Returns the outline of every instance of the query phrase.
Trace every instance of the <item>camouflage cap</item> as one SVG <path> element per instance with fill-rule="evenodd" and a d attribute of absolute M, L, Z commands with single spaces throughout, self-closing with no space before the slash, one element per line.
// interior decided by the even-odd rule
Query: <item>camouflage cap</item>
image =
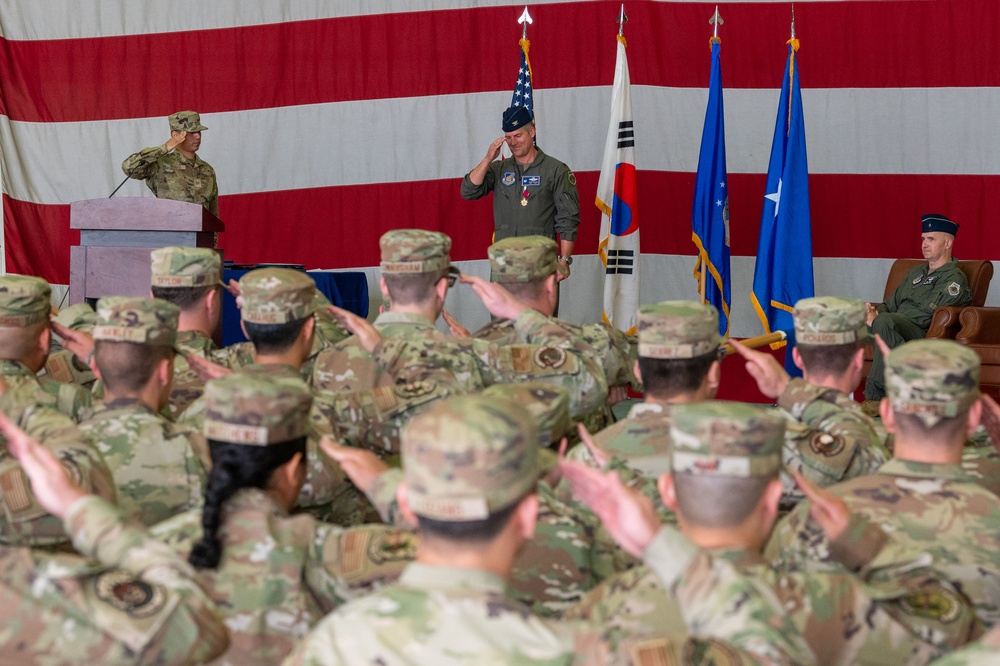
<path fill-rule="evenodd" d="M 672 421 L 670 430 L 671 464 L 674 474 L 747 478 L 776 476 L 781 466 L 781 455 L 785 426 L 783 419 L 772 410 L 743 403 L 720 401 L 675 405 L 671 413 Z"/>
<path fill-rule="evenodd" d="M 96 324 L 97 316 L 93 308 L 86 302 L 81 302 L 60 310 L 56 315 L 52 317 L 52 321 L 72 330 L 90 332 Z"/>
<path fill-rule="evenodd" d="M 168 122 L 171 130 L 176 131 L 195 132 L 199 132 L 209 129 L 201 124 L 200 116 L 197 112 L 191 111 L 180 111 L 168 116 Z"/>
<path fill-rule="evenodd" d="M 116 296 L 99 299 L 97 305 L 96 322 L 92 334 L 95 340 L 133 343 L 173 347 L 176 341 L 178 323 L 180 311 L 177 306 L 159 299 Z"/>
<path fill-rule="evenodd" d="M 509 237 L 495 243 L 487 249 L 491 268 L 491 274 L 493 282 L 508 283 L 527 282 L 556 273 L 566 274 L 566 267 L 557 260 L 558 246 L 554 240 L 541 236 Z"/>
<path fill-rule="evenodd" d="M 523 407 L 503 399 L 469 395 L 440 401 L 432 408 L 409 421 L 401 435 L 401 451 L 409 505 L 416 514 L 427 518 L 456 522 L 481 520 L 514 503 L 534 488 L 540 471 L 537 456 L 538 435 L 532 419 Z"/>
<path fill-rule="evenodd" d="M 932 427 L 943 418 L 955 417 L 964 413 L 979 396 L 980 359 L 975 352 L 953 341 L 947 340 L 914 340 L 891 351 L 885 362 L 885 383 L 887 396 L 894 411 L 898 414 L 909 414 L 919 416 L 927 427 Z"/>
<path fill-rule="evenodd" d="M 380 239 L 381 259 L 381 268 L 384 274 L 406 274 L 430 272 L 447 269 L 458 275 L 458 269 L 451 265 L 450 255 L 451 239 L 444 233 L 415 229 L 400 229 L 387 231 Z"/>
<path fill-rule="evenodd" d="M 48 319 L 51 308 L 50 300 L 51 294 L 51 287 L 45 280 L 31 276 L 9 274 L 0 277 L 0 328 L 18 328 L 30 326 Z"/>
<path fill-rule="evenodd" d="M 240 279 L 241 309 L 241 319 L 246 322 L 260 324 L 283 324 L 303 319 L 313 314 L 316 309 L 314 295 L 316 290 L 314 281 L 304 272 L 283 268 L 261 268 L 249 272 Z"/>
<path fill-rule="evenodd" d="M 309 414 L 312 403 L 312 392 L 299 376 L 265 372 L 245 373 L 241 371 L 207 382 L 204 393 L 205 409 L 203 432 L 206 438 L 227 443 L 261 446 L 283 443 L 307 435 L 309 430 Z"/>
<path fill-rule="evenodd" d="M 721 342 L 718 313 L 714 306 L 693 301 L 667 301 L 656 304 L 641 306 L 637 313 L 638 356 L 648 358 L 681 359 L 698 357 L 717 350 Z"/>
<path fill-rule="evenodd" d="M 151 286 L 157 287 L 176 288 L 197 287 L 215 285 L 222 285 L 222 262 L 218 253 L 213 249 L 174 246 L 154 249 L 151 253 Z"/>
<path fill-rule="evenodd" d="M 564 388 L 545 382 L 527 382 L 515 384 L 503 383 L 490 385 L 482 392 L 482 396 L 508 400 L 525 408 L 534 419 L 538 432 L 538 442 L 541 447 L 545 448 L 567 435 L 574 423 L 570 415 L 570 395 Z"/>
<path fill-rule="evenodd" d="M 868 334 L 865 303 L 857 299 L 825 296 L 801 299 L 795 305 L 793 313 L 796 343 L 801 344 L 823 346 L 846 344 L 866 339 Z"/>

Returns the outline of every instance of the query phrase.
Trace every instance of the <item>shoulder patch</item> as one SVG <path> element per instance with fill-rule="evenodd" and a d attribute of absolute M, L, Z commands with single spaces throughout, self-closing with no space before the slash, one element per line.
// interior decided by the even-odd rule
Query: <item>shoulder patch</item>
<path fill-rule="evenodd" d="M 900 605 L 905 612 L 914 616 L 934 619 L 942 623 L 949 623 L 955 621 L 961 614 L 961 604 L 952 591 L 940 586 L 934 586 L 930 589 L 904 596 L 900 601 Z"/>
<path fill-rule="evenodd" d="M 576 186 L 577 182 L 575 175 L 572 171 L 569 171 L 567 177 L 567 182 L 572 186 Z"/>
<path fill-rule="evenodd" d="M 136 578 L 130 572 L 113 570 L 98 575 L 94 583 L 96 595 L 102 601 L 133 618 L 141 619 L 150 617 L 158 613 L 164 606 L 166 595 L 161 587 Z"/>
<path fill-rule="evenodd" d="M 501 372 L 505 375 L 511 374 L 525 376 L 537 376 L 574 375 L 580 371 L 580 363 L 576 356 L 569 354 L 564 350 L 557 347 L 540 347 L 533 345 L 520 344 L 501 347 L 501 354 L 499 362 Z"/>
<path fill-rule="evenodd" d="M 45 370 L 48 376 L 61 383 L 71 383 L 73 380 L 73 374 L 70 368 L 69 363 L 64 355 L 50 355 L 45 364 Z"/>
<path fill-rule="evenodd" d="M 831 457 L 836 455 L 842 451 L 845 445 L 844 437 L 823 432 L 815 432 L 810 438 L 809 445 L 812 451 L 825 457 Z"/>
<path fill-rule="evenodd" d="M 948 294 L 953 297 L 958 296 L 961 290 L 960 285 L 956 282 L 951 282 L 947 288 Z"/>
<path fill-rule="evenodd" d="M 407 563 L 415 559 L 419 539 L 415 534 L 383 526 L 366 526 L 347 530 L 340 538 L 340 550 L 339 557 L 342 575 L 346 583 L 352 587 L 363 586 L 379 580 L 397 577 Z M 339 539 L 335 539 L 331 544 L 329 541 L 324 554 L 327 561 L 336 555 L 328 551 Z"/>
<path fill-rule="evenodd" d="M 407 399 L 416 399 L 428 395 L 433 392 L 435 388 L 435 383 L 428 381 L 418 381 L 405 384 L 400 384 L 393 386 L 393 389 L 400 398 Z"/>
<path fill-rule="evenodd" d="M 562 349 L 555 347 L 542 347 L 535 352 L 534 356 L 534 360 L 537 365 L 544 368 L 550 368 L 557 369 L 561 367 L 565 364 L 567 356 L 566 352 Z"/>
<path fill-rule="evenodd" d="M 20 515 L 34 506 L 35 510 L 30 513 L 34 514 L 43 514 L 44 510 L 39 506 L 35 506 L 34 498 L 30 491 L 29 483 L 23 470 L 19 467 L 14 467 L 0 474 L 0 495 L 5 513 L 13 520 L 21 517 Z"/>

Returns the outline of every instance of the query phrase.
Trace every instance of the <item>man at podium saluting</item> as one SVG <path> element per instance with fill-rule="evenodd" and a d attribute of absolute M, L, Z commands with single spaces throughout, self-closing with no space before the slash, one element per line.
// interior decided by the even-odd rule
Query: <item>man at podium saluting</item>
<path fill-rule="evenodd" d="M 180 111 L 169 116 L 170 138 L 164 145 L 145 148 L 127 158 L 122 165 L 123 172 L 130 178 L 143 180 L 156 197 L 200 204 L 214 215 L 218 217 L 218 190 L 214 168 L 195 154 L 201 144 L 201 133 L 208 128 L 201 124 L 200 115 L 193 111 Z"/>

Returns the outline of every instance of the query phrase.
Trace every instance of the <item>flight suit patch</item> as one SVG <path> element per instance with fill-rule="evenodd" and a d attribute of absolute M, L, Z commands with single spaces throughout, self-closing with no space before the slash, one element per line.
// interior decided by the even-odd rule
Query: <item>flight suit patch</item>
<path fill-rule="evenodd" d="M 160 587 L 135 578 L 131 573 L 123 571 L 108 571 L 98 576 L 94 583 L 97 597 L 114 608 L 134 618 L 145 618 L 155 615 L 164 607 L 165 595 Z"/>

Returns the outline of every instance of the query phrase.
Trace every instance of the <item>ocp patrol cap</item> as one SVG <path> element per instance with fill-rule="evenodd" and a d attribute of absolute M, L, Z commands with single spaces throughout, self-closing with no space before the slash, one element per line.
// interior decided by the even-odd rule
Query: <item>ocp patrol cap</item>
<path fill-rule="evenodd" d="M 670 431 L 671 467 L 674 474 L 744 478 L 776 476 L 781 466 L 781 455 L 785 426 L 783 419 L 768 409 L 743 403 L 720 401 L 674 405 L 671 413 L 672 421 Z"/>
<path fill-rule="evenodd" d="M 544 382 L 526 382 L 516 384 L 504 383 L 494 384 L 486 388 L 481 394 L 485 397 L 493 397 L 511 401 L 525 408 L 533 418 L 538 431 L 538 443 L 544 449 L 568 434 L 573 425 L 570 410 L 570 397 L 568 391 L 562 387 Z"/>
<path fill-rule="evenodd" d="M 506 238 L 495 243 L 488 248 L 492 279 L 500 283 L 520 283 L 546 277 L 554 273 L 566 274 L 565 265 L 558 261 L 558 246 L 554 240 L 541 236 L 522 236 Z"/>
<path fill-rule="evenodd" d="M 447 269 L 454 274 L 459 274 L 458 269 L 451 265 L 450 255 L 451 239 L 444 233 L 417 229 L 400 229 L 387 231 L 380 239 L 381 260 L 380 267 L 385 275 L 424 273 Z"/>
<path fill-rule="evenodd" d="M 52 321 L 72 330 L 90 332 L 96 323 L 96 312 L 88 303 L 84 301 L 68 307 L 61 310 L 51 318 Z"/>
<path fill-rule="evenodd" d="M 48 320 L 50 309 L 51 287 L 45 280 L 32 276 L 8 274 L 0 277 L 0 328 L 22 328 Z"/>
<path fill-rule="evenodd" d="M 979 396 L 980 358 L 975 352 L 953 341 L 948 340 L 922 339 L 908 342 L 892 350 L 886 359 L 885 376 L 887 397 L 895 413 L 918 416 L 927 427 L 932 427 L 942 419 L 963 415 Z"/>
<path fill-rule="evenodd" d="M 151 253 L 151 287 L 183 288 L 222 285 L 222 264 L 219 254 L 212 249 L 174 246 L 154 249 Z"/>
<path fill-rule="evenodd" d="M 637 315 L 638 356 L 648 358 L 675 359 L 694 358 L 718 350 L 720 343 L 718 311 L 711 305 L 690 301 L 680 300 L 640 306 Z"/>
<path fill-rule="evenodd" d="M 937 214 L 928 214 L 922 216 L 921 224 L 922 228 L 922 232 L 941 232 L 950 234 L 955 237 L 960 226 L 943 215 Z"/>
<path fill-rule="evenodd" d="M 826 346 L 846 344 L 866 339 L 868 334 L 866 319 L 867 313 L 865 304 L 857 299 L 824 296 L 801 299 L 795 304 L 793 314 L 796 343 L 805 345 Z"/>
<path fill-rule="evenodd" d="M 92 332 L 94 339 L 99 341 L 126 342 L 156 346 L 175 347 L 180 310 L 177 306 L 159 299 L 133 297 L 115 296 L 100 299 L 97 304 L 96 323 Z"/>
<path fill-rule="evenodd" d="M 203 433 L 209 440 L 252 446 L 270 446 L 306 436 L 309 431 L 309 414 L 313 398 L 310 390 L 299 376 L 262 372 L 248 373 L 236 372 L 227 376 L 209 381 L 204 388 L 205 414 Z"/>
<path fill-rule="evenodd" d="M 200 122 L 200 116 L 197 112 L 188 110 L 189 111 L 180 111 L 173 114 L 168 117 L 168 122 L 171 130 L 176 131 L 195 132 L 199 132 L 209 129 Z"/>
<path fill-rule="evenodd" d="M 307 318 L 316 311 L 315 293 L 316 289 L 314 281 L 304 272 L 290 269 L 269 267 L 252 270 L 240 279 L 240 293 L 242 304 L 240 310 L 242 320 L 249 323 L 260 324 L 283 324 Z"/>
<path fill-rule="evenodd" d="M 448 522 L 464 522 L 484 519 L 518 501 L 535 487 L 540 471 L 537 454 L 539 437 L 533 419 L 524 408 L 511 401 L 479 394 L 440 400 L 434 407 L 410 420 L 401 433 L 402 462 L 409 506 L 419 516 Z"/>

